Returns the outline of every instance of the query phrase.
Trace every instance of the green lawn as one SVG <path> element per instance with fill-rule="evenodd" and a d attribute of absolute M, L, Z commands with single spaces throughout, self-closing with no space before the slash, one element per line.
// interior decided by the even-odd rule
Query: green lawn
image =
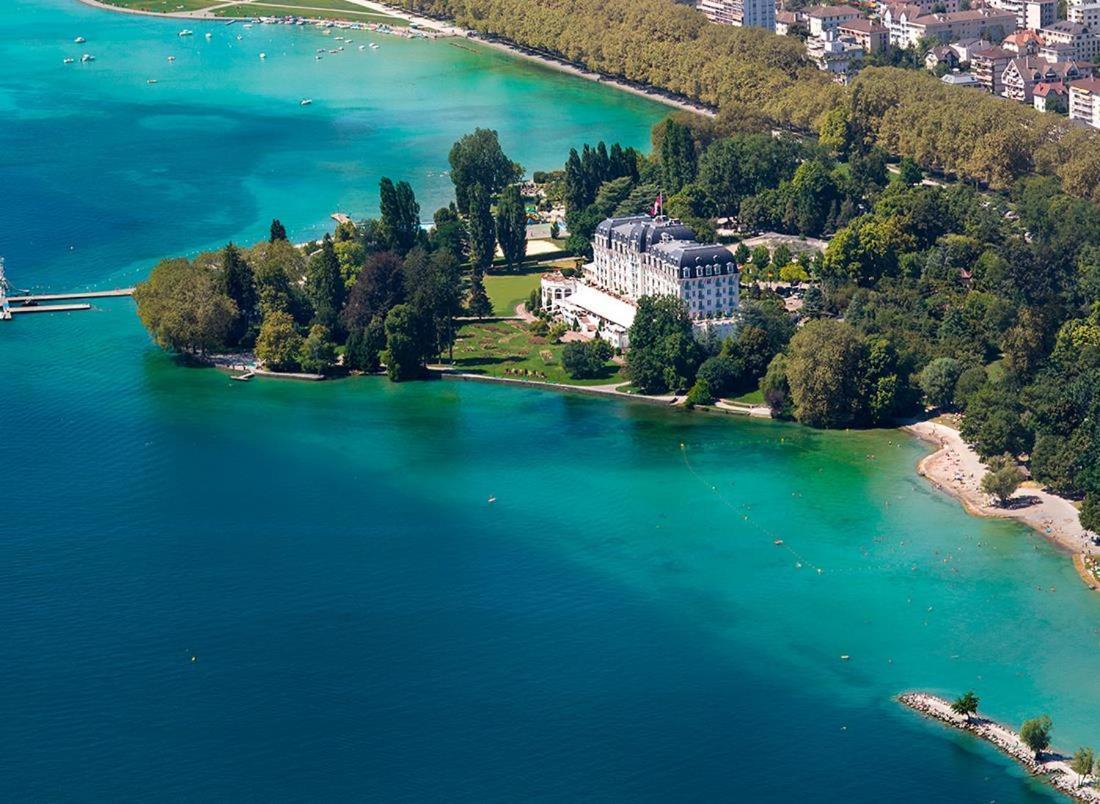
<path fill-rule="evenodd" d="M 391 27 L 406 26 L 408 22 L 398 18 L 370 11 L 362 7 L 344 3 L 339 0 L 322 0 L 318 2 L 303 0 L 299 3 L 294 0 L 280 0 L 280 3 L 251 3 L 224 7 L 213 12 L 216 16 L 240 18 L 250 18 L 266 16 L 295 16 L 329 20 L 343 20 L 355 22 L 386 24 Z"/>
<path fill-rule="evenodd" d="M 461 371 L 499 377 L 516 378 L 576 385 L 597 385 L 623 381 L 620 368 L 611 362 L 607 364 L 604 376 L 589 380 L 575 380 L 569 377 L 560 364 L 563 345 L 550 343 L 548 338 L 534 336 L 523 322 L 499 322 L 467 324 L 460 328 L 454 350 L 454 366 Z"/>
<path fill-rule="evenodd" d="M 545 269 L 532 267 L 522 272 L 503 274 L 485 274 L 484 281 L 486 292 L 493 306 L 493 314 L 497 316 L 509 316 L 514 315 L 516 306 L 520 303 L 526 301 L 532 290 L 538 288 L 540 277 Z"/>
<path fill-rule="evenodd" d="M 739 396 L 730 398 L 728 401 L 746 404 L 757 405 L 763 405 L 765 401 L 762 391 L 756 389 Z"/>
<path fill-rule="evenodd" d="M 163 13 L 196 11 L 216 4 L 217 0 L 103 0 L 109 4 L 130 9 Z"/>

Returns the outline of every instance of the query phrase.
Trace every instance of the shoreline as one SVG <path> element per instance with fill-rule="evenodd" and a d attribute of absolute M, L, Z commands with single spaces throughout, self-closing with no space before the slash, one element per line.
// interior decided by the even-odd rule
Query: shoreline
<path fill-rule="evenodd" d="M 931 421 L 903 426 L 902 430 L 939 448 L 919 461 L 915 470 L 940 490 L 960 501 L 966 511 L 974 516 L 1012 519 L 1027 526 L 1074 558 L 1074 565 L 1081 579 L 1090 589 L 1097 590 L 1100 585 L 1094 577 L 1090 579 L 1083 560 L 1100 555 L 1100 549 L 1081 525 L 1077 508 L 1068 500 L 1031 484 L 1018 489 L 1010 499 L 1022 505 L 1004 508 L 990 504 L 988 496 L 980 490 L 980 481 L 986 470 L 985 465 L 972 447 L 964 441 L 957 429 Z"/>
<path fill-rule="evenodd" d="M 976 714 L 970 719 L 955 713 L 948 700 L 926 693 L 904 693 L 896 699 L 907 708 L 947 726 L 968 732 L 997 748 L 1003 754 L 1011 758 L 1035 776 L 1042 776 L 1055 789 L 1077 801 L 1095 804 L 1100 801 L 1100 791 L 1092 787 L 1077 786 L 1077 774 L 1070 769 L 1067 757 L 1053 750 L 1043 752 L 1043 758 L 1037 761 L 1016 732 L 1008 727 Z"/>
<path fill-rule="evenodd" d="M 652 86 L 638 84 L 616 76 L 606 75 L 548 53 L 539 52 L 506 39 L 498 38 L 487 38 L 479 33 L 454 24 L 413 14 L 400 8 L 372 0 L 348 0 L 355 5 L 413 23 L 442 37 L 466 40 L 487 48 L 542 65 L 546 68 L 612 87 L 618 90 L 659 103 L 678 110 L 715 118 L 718 111 L 709 105 L 669 93 Z M 222 18 L 209 13 L 209 8 L 232 4 L 213 0 L 210 7 L 188 12 L 158 12 L 126 8 L 95 0 L 76 0 L 85 5 L 102 10 L 134 15 L 175 19 L 214 21 L 229 24 L 240 18 Z M 303 9 L 302 19 L 312 22 L 336 22 L 308 17 L 308 9 Z M 257 19 L 266 15 L 256 14 Z M 346 20 L 353 24 L 357 20 Z"/>

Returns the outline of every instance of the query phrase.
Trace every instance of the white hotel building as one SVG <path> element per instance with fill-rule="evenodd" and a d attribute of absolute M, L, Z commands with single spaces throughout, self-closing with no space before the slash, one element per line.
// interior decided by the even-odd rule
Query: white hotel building
<path fill-rule="evenodd" d="M 600 335 L 620 347 L 626 347 L 626 332 L 633 320 L 633 305 L 640 296 L 671 295 L 683 300 L 696 332 L 715 330 L 722 336 L 732 330 L 739 305 L 740 271 L 730 250 L 722 245 L 696 243 L 693 231 L 677 220 L 661 216 L 638 215 L 604 220 L 596 228 L 593 243 L 593 261 L 583 267 L 583 283 L 548 277 L 542 283 L 544 307 L 559 313 L 570 322 L 596 327 Z"/>

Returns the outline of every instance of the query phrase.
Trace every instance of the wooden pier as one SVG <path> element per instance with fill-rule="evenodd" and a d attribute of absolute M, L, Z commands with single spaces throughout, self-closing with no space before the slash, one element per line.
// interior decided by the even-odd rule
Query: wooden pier
<path fill-rule="evenodd" d="M 80 311 L 91 309 L 91 304 L 81 303 L 83 304 L 74 304 L 35 306 L 16 306 L 10 307 L 8 311 L 10 315 L 37 313 L 46 313 Z"/>

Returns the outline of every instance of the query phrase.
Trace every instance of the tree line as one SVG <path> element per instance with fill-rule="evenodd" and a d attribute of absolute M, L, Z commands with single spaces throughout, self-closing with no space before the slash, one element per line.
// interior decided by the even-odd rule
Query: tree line
<path fill-rule="evenodd" d="M 806 59 L 801 41 L 757 29 L 710 24 L 700 12 L 673 0 L 551 0 L 537 3 L 503 0 L 488 4 L 470 0 L 402 0 L 401 5 L 415 12 L 453 19 L 461 25 L 575 62 L 602 73 L 661 88 L 719 107 L 720 123 L 732 130 L 764 131 L 776 126 L 816 133 L 831 114 L 840 114 L 864 143 L 895 155 L 912 157 L 926 168 L 939 168 L 997 188 L 1008 188 L 1017 178 L 1033 173 L 1057 176 L 1068 194 L 1100 201 L 1100 132 L 997 98 L 946 85 L 930 74 L 893 67 L 867 67 L 846 87 L 834 83 Z"/>

